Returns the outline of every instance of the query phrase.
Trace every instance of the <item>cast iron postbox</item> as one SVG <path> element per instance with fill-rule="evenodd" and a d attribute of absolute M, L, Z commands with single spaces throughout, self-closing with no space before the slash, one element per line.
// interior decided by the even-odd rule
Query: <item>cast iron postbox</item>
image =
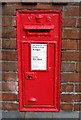
<path fill-rule="evenodd" d="M 61 11 L 47 10 L 18 10 L 17 13 L 17 35 L 18 55 L 18 64 L 19 84 L 19 95 L 20 111 L 59 111 L 60 95 L 60 55 L 61 37 Z"/>

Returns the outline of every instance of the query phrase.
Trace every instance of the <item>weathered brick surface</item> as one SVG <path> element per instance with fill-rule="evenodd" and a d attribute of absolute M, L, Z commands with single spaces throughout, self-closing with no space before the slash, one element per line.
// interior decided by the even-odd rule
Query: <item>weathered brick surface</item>
<path fill-rule="evenodd" d="M 16 47 L 16 39 L 12 38 L 13 39 L 3 39 L 2 46 L 3 49 L 16 49 L 17 45 Z"/>
<path fill-rule="evenodd" d="M 81 40 L 78 40 L 78 46 L 77 44 L 78 50 L 81 50 Z"/>
<path fill-rule="evenodd" d="M 62 54 L 62 60 L 65 61 L 79 61 L 80 57 L 79 59 L 80 55 L 79 57 L 80 52 L 71 52 L 63 51 Z"/>
<path fill-rule="evenodd" d="M 17 55 L 16 51 L 2 51 L 2 60 L 11 60 L 12 61 L 17 60 Z"/>
<path fill-rule="evenodd" d="M 32 9 L 32 8 L 37 6 L 37 3 L 28 3 L 30 4 L 26 3 L 24 4 L 20 3 L 18 4 L 16 4 L 16 9 Z"/>
<path fill-rule="evenodd" d="M 77 18 L 69 18 L 69 17 L 64 17 L 62 21 L 63 21 L 63 24 L 62 25 L 63 27 L 77 27 L 77 24 L 79 24 Z M 78 26 L 79 26 L 79 25 Z"/>
<path fill-rule="evenodd" d="M 2 37 L 2 27 L 0 25 L 0 41 Z M 0 15 L 0 17 L 1 17 L 1 16 Z"/>
<path fill-rule="evenodd" d="M 68 62 L 63 62 L 61 65 L 61 71 L 64 72 L 74 72 L 75 70 L 75 63 L 69 63 L 71 62 L 66 63 Z"/>
<path fill-rule="evenodd" d="M 2 32 L 2 37 L 5 38 L 15 38 L 16 36 L 16 29 L 13 27 L 9 28 L 7 27 L 3 27 Z"/>
<path fill-rule="evenodd" d="M 76 72 L 80 72 L 81 74 L 81 62 L 78 62 L 76 65 Z"/>
<path fill-rule="evenodd" d="M 80 27 L 81 29 L 81 18 L 78 18 L 77 27 Z"/>
<path fill-rule="evenodd" d="M 2 13 L 3 17 L 2 15 L 2 27 L 3 25 L 2 34 L 2 38 L 3 36 L 2 43 L 2 47 L 3 51 L 2 56 L 3 61 L 2 66 L 3 73 L 2 74 L 2 85 L 0 81 L 0 91 L 2 91 L 5 93 L 0 94 L 0 101 L 3 101 L 2 105 L 2 109 L 0 104 L 0 109 L 7 110 L 17 110 L 19 109 L 18 104 L 18 86 L 17 79 L 18 81 L 17 68 L 17 60 L 16 43 L 16 17 L 15 15 L 16 11 L 15 7 L 15 3 L 9 3 L 7 4 L 3 4 Z M 0 56 L 1 58 L 1 53 Z"/>
<path fill-rule="evenodd" d="M 3 81 L 2 86 L 2 91 L 5 92 L 17 92 L 17 86 L 18 86 L 17 82 L 16 82 L 10 81 L 12 82 L 6 82 L 4 83 Z"/>
<path fill-rule="evenodd" d="M 51 6 L 47 4 L 43 4 L 39 3 L 41 4 L 37 4 L 36 8 L 39 9 L 52 9 L 61 10 L 62 8 L 62 6 L 60 5 L 56 5 L 54 4 Z"/>
<path fill-rule="evenodd" d="M 12 111 L 10 110 L 14 111 L 12 110 L 18 110 L 19 106 L 18 107 L 18 103 L 5 102 L 3 102 L 2 105 L 2 110 L 7 110 Z"/>
<path fill-rule="evenodd" d="M 17 81 L 17 76 L 18 78 L 17 73 L 11 72 L 3 72 L 2 75 L 2 80 L 6 82 L 7 81 Z M 16 71 L 17 67 L 17 65 L 15 69 Z M 6 67 L 7 68 L 9 67 L 5 65 Z M 10 67 L 12 68 L 12 66 Z M 8 70 L 10 69 L 8 69 L 6 69 Z M 9 64 L 10 64 L 10 63 L 9 62 Z M 11 62 L 11 64 L 12 64 L 12 63 Z M 11 69 L 12 70 L 14 69 Z"/>
<path fill-rule="evenodd" d="M 2 40 L 0 38 L 0 50 L 2 47 Z"/>
<path fill-rule="evenodd" d="M 71 17 L 75 16 L 79 16 L 79 6 L 77 5 L 75 6 L 66 6 L 64 9 L 64 13 L 63 11 L 64 16 L 73 16 Z"/>
<path fill-rule="evenodd" d="M 52 3 L 45 1 L 48 3 L 38 3 L 35 1 L 30 1 L 30 3 L 6 3 L 2 5 L 2 38 L 2 47 L 3 51 L 2 54 L 0 51 L 0 60 L 3 59 L 2 68 L 3 71 L 2 76 L 2 85 L 0 80 L 0 91 L 3 90 L 3 94 L 1 95 L 0 93 L 0 100 L 4 99 L 3 100 L 2 109 L 1 106 L 1 102 L 0 105 L 0 109 L 7 110 L 19 110 L 19 108 L 18 103 L 19 105 L 18 98 L 18 85 L 17 62 L 17 53 L 16 48 L 17 50 L 16 37 L 16 10 L 21 9 L 47 9 L 62 10 L 62 46 L 61 53 L 62 51 L 61 66 L 61 90 L 61 98 L 60 103 L 61 109 L 59 110 L 66 111 L 77 111 L 81 110 L 81 104 L 78 102 L 81 102 L 81 61 L 80 63 L 81 55 L 81 46 L 81 33 L 80 35 L 81 29 L 81 21 L 79 4 L 74 3 L 76 4 L 66 3 L 67 4 Z M 1 79 L 1 73 L 0 75 L 0 79 Z M 0 43 L 0 47 L 1 49 L 1 45 Z M 1 33 L 1 28 L 0 31 Z M 0 41 L 1 43 L 1 38 Z M 1 66 L 1 61 L 0 64 Z M 1 67 L 0 69 L 1 71 Z"/>
<path fill-rule="evenodd" d="M 11 3 L 11 5 L 9 2 L 8 4 L 4 4 L 2 7 L 2 15 L 6 16 L 5 15 L 11 16 L 10 15 L 12 16 L 15 15 L 16 11 L 15 10 L 15 4 Z"/>
<path fill-rule="evenodd" d="M 16 9 L 51 9 L 60 10 L 64 7 L 59 4 L 59 5 L 54 4 L 50 5 L 49 3 L 43 3 L 45 4 L 41 3 L 34 3 L 36 2 L 32 3 L 28 2 L 30 3 L 26 3 L 24 4 L 20 3 L 16 5 Z"/>
<path fill-rule="evenodd" d="M 14 93 L 2 93 L 1 95 L 0 93 L 0 97 L 2 94 L 2 100 L 5 101 L 17 101 L 18 99 L 16 94 Z"/>
<path fill-rule="evenodd" d="M 62 43 L 62 50 L 77 50 L 78 48 L 77 44 L 79 44 L 77 40 L 73 40 L 67 39 L 69 40 L 63 40 Z"/>
<path fill-rule="evenodd" d="M 81 92 L 81 83 L 80 85 L 79 83 L 75 85 L 75 91 L 77 92 Z"/>
<path fill-rule="evenodd" d="M 2 52 L 0 50 L 0 60 L 2 60 Z M 0 64 L 1 66 L 1 62 Z"/>
<path fill-rule="evenodd" d="M 61 104 L 61 110 L 66 111 L 72 111 L 73 109 L 73 104 L 68 104 L 70 103 L 66 104 Z"/>
<path fill-rule="evenodd" d="M 70 82 L 75 82 L 73 83 L 78 82 L 80 82 L 81 74 L 77 73 L 62 73 L 61 76 L 61 82 L 65 82 L 63 83 L 67 82 L 65 83 Z"/>
<path fill-rule="evenodd" d="M 8 27 L 7 26 L 9 27 L 12 26 L 16 26 L 16 18 L 13 16 L 3 16 L 2 19 L 2 26 Z"/>
<path fill-rule="evenodd" d="M 17 71 L 17 63 L 15 62 L 2 62 L 2 70 L 5 71 Z"/>
<path fill-rule="evenodd" d="M 74 111 L 81 111 L 81 104 L 74 104 Z"/>
<path fill-rule="evenodd" d="M 81 96 L 81 94 L 62 94 L 61 97 L 61 101 L 64 102 L 75 102 L 73 101 L 77 102 L 81 102 L 81 98 L 80 100 Z"/>
<path fill-rule="evenodd" d="M 74 90 L 74 85 L 72 84 L 61 84 L 61 92 L 73 92 Z"/>
<path fill-rule="evenodd" d="M 73 29 L 67 28 L 69 29 L 63 29 L 63 36 L 62 34 L 63 38 L 78 39 L 79 39 L 79 30 L 77 29 L 71 28 Z"/>

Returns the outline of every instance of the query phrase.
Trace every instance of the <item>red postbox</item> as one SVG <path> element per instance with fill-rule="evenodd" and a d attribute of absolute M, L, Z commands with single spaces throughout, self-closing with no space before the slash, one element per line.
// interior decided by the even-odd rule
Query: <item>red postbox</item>
<path fill-rule="evenodd" d="M 61 11 L 47 10 L 18 10 L 17 13 L 17 36 L 18 56 L 18 65 L 19 85 L 19 99 L 20 111 L 59 111 L 60 107 L 59 108 L 60 100 L 60 68 L 61 44 Z"/>

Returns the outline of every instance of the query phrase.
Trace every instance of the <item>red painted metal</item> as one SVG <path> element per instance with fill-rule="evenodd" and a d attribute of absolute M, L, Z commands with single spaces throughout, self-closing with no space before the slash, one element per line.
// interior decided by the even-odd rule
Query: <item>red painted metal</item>
<path fill-rule="evenodd" d="M 61 46 L 61 11 L 47 10 L 18 10 L 17 13 L 17 36 L 18 56 L 18 67 L 19 87 L 19 101 L 20 111 L 56 111 L 56 112 L 60 110 L 60 66 Z M 46 55 L 46 62 L 45 66 L 46 66 L 43 70 L 40 66 L 41 69 L 36 70 L 31 67 L 33 63 L 30 62 L 32 62 L 31 58 L 32 56 L 31 45 L 33 46 L 35 45 L 40 46 L 42 45 L 47 47 L 45 47 Z"/>

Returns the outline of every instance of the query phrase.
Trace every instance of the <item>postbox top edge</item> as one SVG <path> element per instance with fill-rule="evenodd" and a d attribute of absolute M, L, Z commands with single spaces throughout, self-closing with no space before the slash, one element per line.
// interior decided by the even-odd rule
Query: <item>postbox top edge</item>
<path fill-rule="evenodd" d="M 47 14 L 52 13 L 58 13 L 59 14 L 63 11 L 59 10 L 17 10 L 17 12 L 22 14 L 25 13 L 49 13 Z"/>

